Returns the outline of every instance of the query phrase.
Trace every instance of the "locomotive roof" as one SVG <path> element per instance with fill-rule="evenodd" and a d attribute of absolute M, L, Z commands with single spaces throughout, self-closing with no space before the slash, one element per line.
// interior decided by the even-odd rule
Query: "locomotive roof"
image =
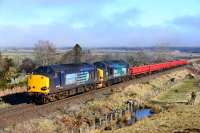
<path fill-rule="evenodd" d="M 105 63 L 110 64 L 128 64 L 128 63 L 122 60 L 111 60 L 109 61 L 104 61 Z"/>
<path fill-rule="evenodd" d="M 111 60 L 107 61 L 102 61 L 94 63 L 95 65 L 99 65 L 103 67 L 107 66 L 110 67 L 117 67 L 122 66 L 126 66 L 130 65 L 126 62 L 122 60 Z"/>
<path fill-rule="evenodd" d="M 78 64 L 58 64 L 50 65 L 51 68 L 56 71 L 70 69 L 74 69 L 72 68 L 77 69 L 86 68 L 91 69 L 89 68 L 93 68 L 95 67 L 91 64 L 85 63 L 82 63 Z"/>
<path fill-rule="evenodd" d="M 87 63 L 81 63 L 79 64 L 56 64 L 45 66 L 41 66 L 34 70 L 35 73 L 42 73 L 51 74 L 55 72 L 64 71 L 70 71 L 68 72 L 73 71 L 90 71 L 94 70 L 95 67 L 93 67 L 95 66 Z"/>
<path fill-rule="evenodd" d="M 73 67 L 77 67 L 90 66 L 90 64 L 85 63 L 82 63 L 78 64 L 58 64 L 48 65 L 54 69 L 61 69 Z"/>

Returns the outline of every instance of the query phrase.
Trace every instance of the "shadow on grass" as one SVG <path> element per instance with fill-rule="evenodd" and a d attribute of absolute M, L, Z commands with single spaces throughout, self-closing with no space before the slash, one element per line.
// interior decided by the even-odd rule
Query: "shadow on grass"
<path fill-rule="evenodd" d="M 26 103 L 30 103 L 31 101 L 30 97 L 28 96 L 27 92 L 22 92 L 18 93 L 7 95 L 0 98 L 6 103 L 13 105 L 21 104 Z"/>

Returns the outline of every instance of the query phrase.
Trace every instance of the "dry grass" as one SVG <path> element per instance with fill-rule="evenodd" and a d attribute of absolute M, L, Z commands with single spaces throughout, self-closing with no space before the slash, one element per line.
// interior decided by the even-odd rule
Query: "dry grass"
<path fill-rule="evenodd" d="M 129 94 L 134 93 L 136 94 L 136 98 L 142 99 L 146 101 L 146 100 L 150 100 L 148 96 L 152 96 L 156 95 L 155 93 L 162 90 L 164 88 L 166 88 L 166 90 L 174 84 L 176 84 L 169 81 L 173 78 L 175 78 L 176 82 L 183 80 L 189 72 L 190 71 L 184 70 L 180 70 L 175 73 L 171 73 L 166 75 L 161 76 L 161 77 L 154 79 L 151 80 L 145 84 L 141 84 L 131 85 L 128 87 L 124 89 L 124 93 L 128 93 Z"/>
<path fill-rule="evenodd" d="M 120 129 L 110 132 L 123 133 L 171 133 L 175 131 L 181 131 L 188 128 L 199 128 L 200 126 L 200 105 L 195 106 L 187 105 L 179 105 L 171 109 L 166 112 L 163 112 L 153 116 L 154 117 L 144 119 L 138 122 L 132 126 L 125 128 Z"/>
<path fill-rule="evenodd" d="M 2 102 L 0 102 L 0 109 L 2 109 L 10 106 L 12 105 Z"/>
<path fill-rule="evenodd" d="M 9 133 L 14 133 L 12 132 L 19 133 L 45 133 L 43 132 L 48 133 L 56 132 L 58 129 L 59 128 L 55 125 L 54 121 L 47 119 L 35 119 L 30 121 L 28 122 L 29 123 L 25 122 L 15 125 L 13 125 L 3 130 L 5 131 L 2 132 Z"/>
<path fill-rule="evenodd" d="M 196 105 L 200 103 L 200 92 L 197 92 L 196 95 L 197 95 L 195 100 L 194 105 Z"/>
<path fill-rule="evenodd" d="M 188 102 L 188 99 L 189 101 L 191 97 L 191 93 L 194 92 L 198 91 L 199 87 L 198 89 L 196 85 L 194 85 L 198 82 L 197 81 L 196 79 L 187 79 L 175 85 L 171 88 L 170 89 L 168 92 L 161 95 L 156 98 L 160 100 L 158 101 L 169 102 Z"/>
<path fill-rule="evenodd" d="M 155 115 L 149 118 L 144 119 L 129 127 L 123 128 L 116 130 L 111 131 L 109 132 L 124 133 L 130 132 L 133 133 L 166 133 L 173 132 L 186 131 L 194 129 L 200 129 L 200 94 L 199 90 L 198 81 L 197 79 L 187 79 L 187 78 L 183 80 L 174 85 L 165 92 L 153 99 L 156 100 L 160 102 L 163 102 L 172 103 L 167 110 L 158 114 Z M 194 105 L 174 104 L 173 105 L 174 102 L 189 101 L 187 100 L 191 98 L 191 92 L 196 92 L 197 96 Z M 178 75 L 181 73 L 175 75 L 180 78 L 184 78 L 186 73 L 183 75 Z M 160 84 L 156 84 L 154 85 L 158 85 Z M 156 82 L 156 80 L 153 81 Z M 160 85 L 162 84 L 161 82 Z"/>
<path fill-rule="evenodd" d="M 173 85 L 174 84 L 170 82 L 171 78 L 175 78 L 177 82 L 182 81 L 186 76 L 189 72 L 190 71 L 184 70 L 180 70 L 175 73 L 171 73 L 166 75 L 164 75 L 158 78 L 150 80 L 148 83 L 140 83 L 132 85 L 130 85 L 124 88 L 118 89 L 120 90 L 113 90 L 113 94 L 107 97 L 105 97 L 97 98 L 87 103 L 84 108 L 81 109 L 78 115 L 87 118 L 91 119 L 95 117 L 101 116 L 110 112 L 117 109 L 121 109 L 125 107 L 125 102 L 131 99 L 137 100 L 142 102 L 146 106 L 153 108 L 155 112 L 159 112 L 161 111 L 161 107 L 157 105 L 150 104 L 149 105 L 148 100 L 150 101 L 155 95 L 155 90 L 158 90 L 164 87 Z M 147 95 L 148 96 L 152 97 L 148 99 Z"/>

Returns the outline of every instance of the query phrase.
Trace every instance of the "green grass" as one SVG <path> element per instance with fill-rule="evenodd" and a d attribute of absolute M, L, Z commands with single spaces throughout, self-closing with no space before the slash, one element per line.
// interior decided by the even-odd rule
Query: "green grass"
<path fill-rule="evenodd" d="M 185 101 L 189 99 L 191 96 L 191 94 L 194 90 L 194 92 L 197 91 L 198 87 L 197 89 L 197 81 L 198 83 L 197 79 L 186 79 L 182 82 L 177 84 L 171 88 L 170 89 L 170 90 L 159 97 L 158 99 L 162 101 L 171 102 Z"/>
<path fill-rule="evenodd" d="M 198 83 L 199 83 L 198 79 L 193 78 L 195 79 L 185 79 L 182 81 L 178 82 L 174 85 L 169 88 L 168 89 L 168 90 L 157 97 L 156 98 L 154 102 L 158 102 L 157 104 L 161 106 L 167 104 L 165 103 L 176 103 L 173 106 L 169 106 L 167 110 L 155 115 L 150 118 L 147 118 L 143 120 L 139 121 L 135 124 L 129 127 L 123 128 L 116 130 L 110 131 L 108 132 L 116 133 L 121 132 L 119 133 L 124 133 L 128 132 L 133 133 L 141 133 L 145 132 L 156 133 L 162 133 L 175 132 L 175 131 L 179 132 L 184 132 L 184 130 L 189 129 L 199 128 L 200 126 L 200 122 L 199 124 L 200 118 L 200 104 L 188 105 L 183 104 L 179 104 L 175 102 L 187 102 L 191 97 L 191 93 L 194 92 L 198 93 L 199 89 Z M 106 132 L 108 131 L 103 131 Z"/>
<path fill-rule="evenodd" d="M 192 105 L 179 105 L 165 112 L 157 114 L 149 118 L 147 118 L 137 122 L 133 125 L 125 128 L 117 129 L 119 130 L 107 131 L 102 132 L 104 133 L 166 133 L 181 132 L 183 133 L 185 129 L 193 129 L 197 128 L 197 130 L 200 126 L 200 105 L 190 106 Z"/>
<path fill-rule="evenodd" d="M 11 106 L 9 104 L 2 102 L 0 102 L 0 109 L 1 109 Z"/>

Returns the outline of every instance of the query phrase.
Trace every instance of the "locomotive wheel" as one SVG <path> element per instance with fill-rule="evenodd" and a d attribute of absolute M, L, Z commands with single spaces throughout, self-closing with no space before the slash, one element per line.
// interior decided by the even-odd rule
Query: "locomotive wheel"
<path fill-rule="evenodd" d="M 106 86 L 106 82 L 103 82 L 102 84 L 102 88 L 105 88 Z"/>
<path fill-rule="evenodd" d="M 49 102 L 48 98 L 45 96 L 43 96 L 42 99 L 42 103 L 45 104 Z"/>
<path fill-rule="evenodd" d="M 33 102 L 39 105 L 44 104 L 45 103 L 44 96 L 45 95 L 38 95 L 33 97 Z"/>
<path fill-rule="evenodd" d="M 110 81 L 107 81 L 106 85 L 107 87 L 110 86 Z"/>

